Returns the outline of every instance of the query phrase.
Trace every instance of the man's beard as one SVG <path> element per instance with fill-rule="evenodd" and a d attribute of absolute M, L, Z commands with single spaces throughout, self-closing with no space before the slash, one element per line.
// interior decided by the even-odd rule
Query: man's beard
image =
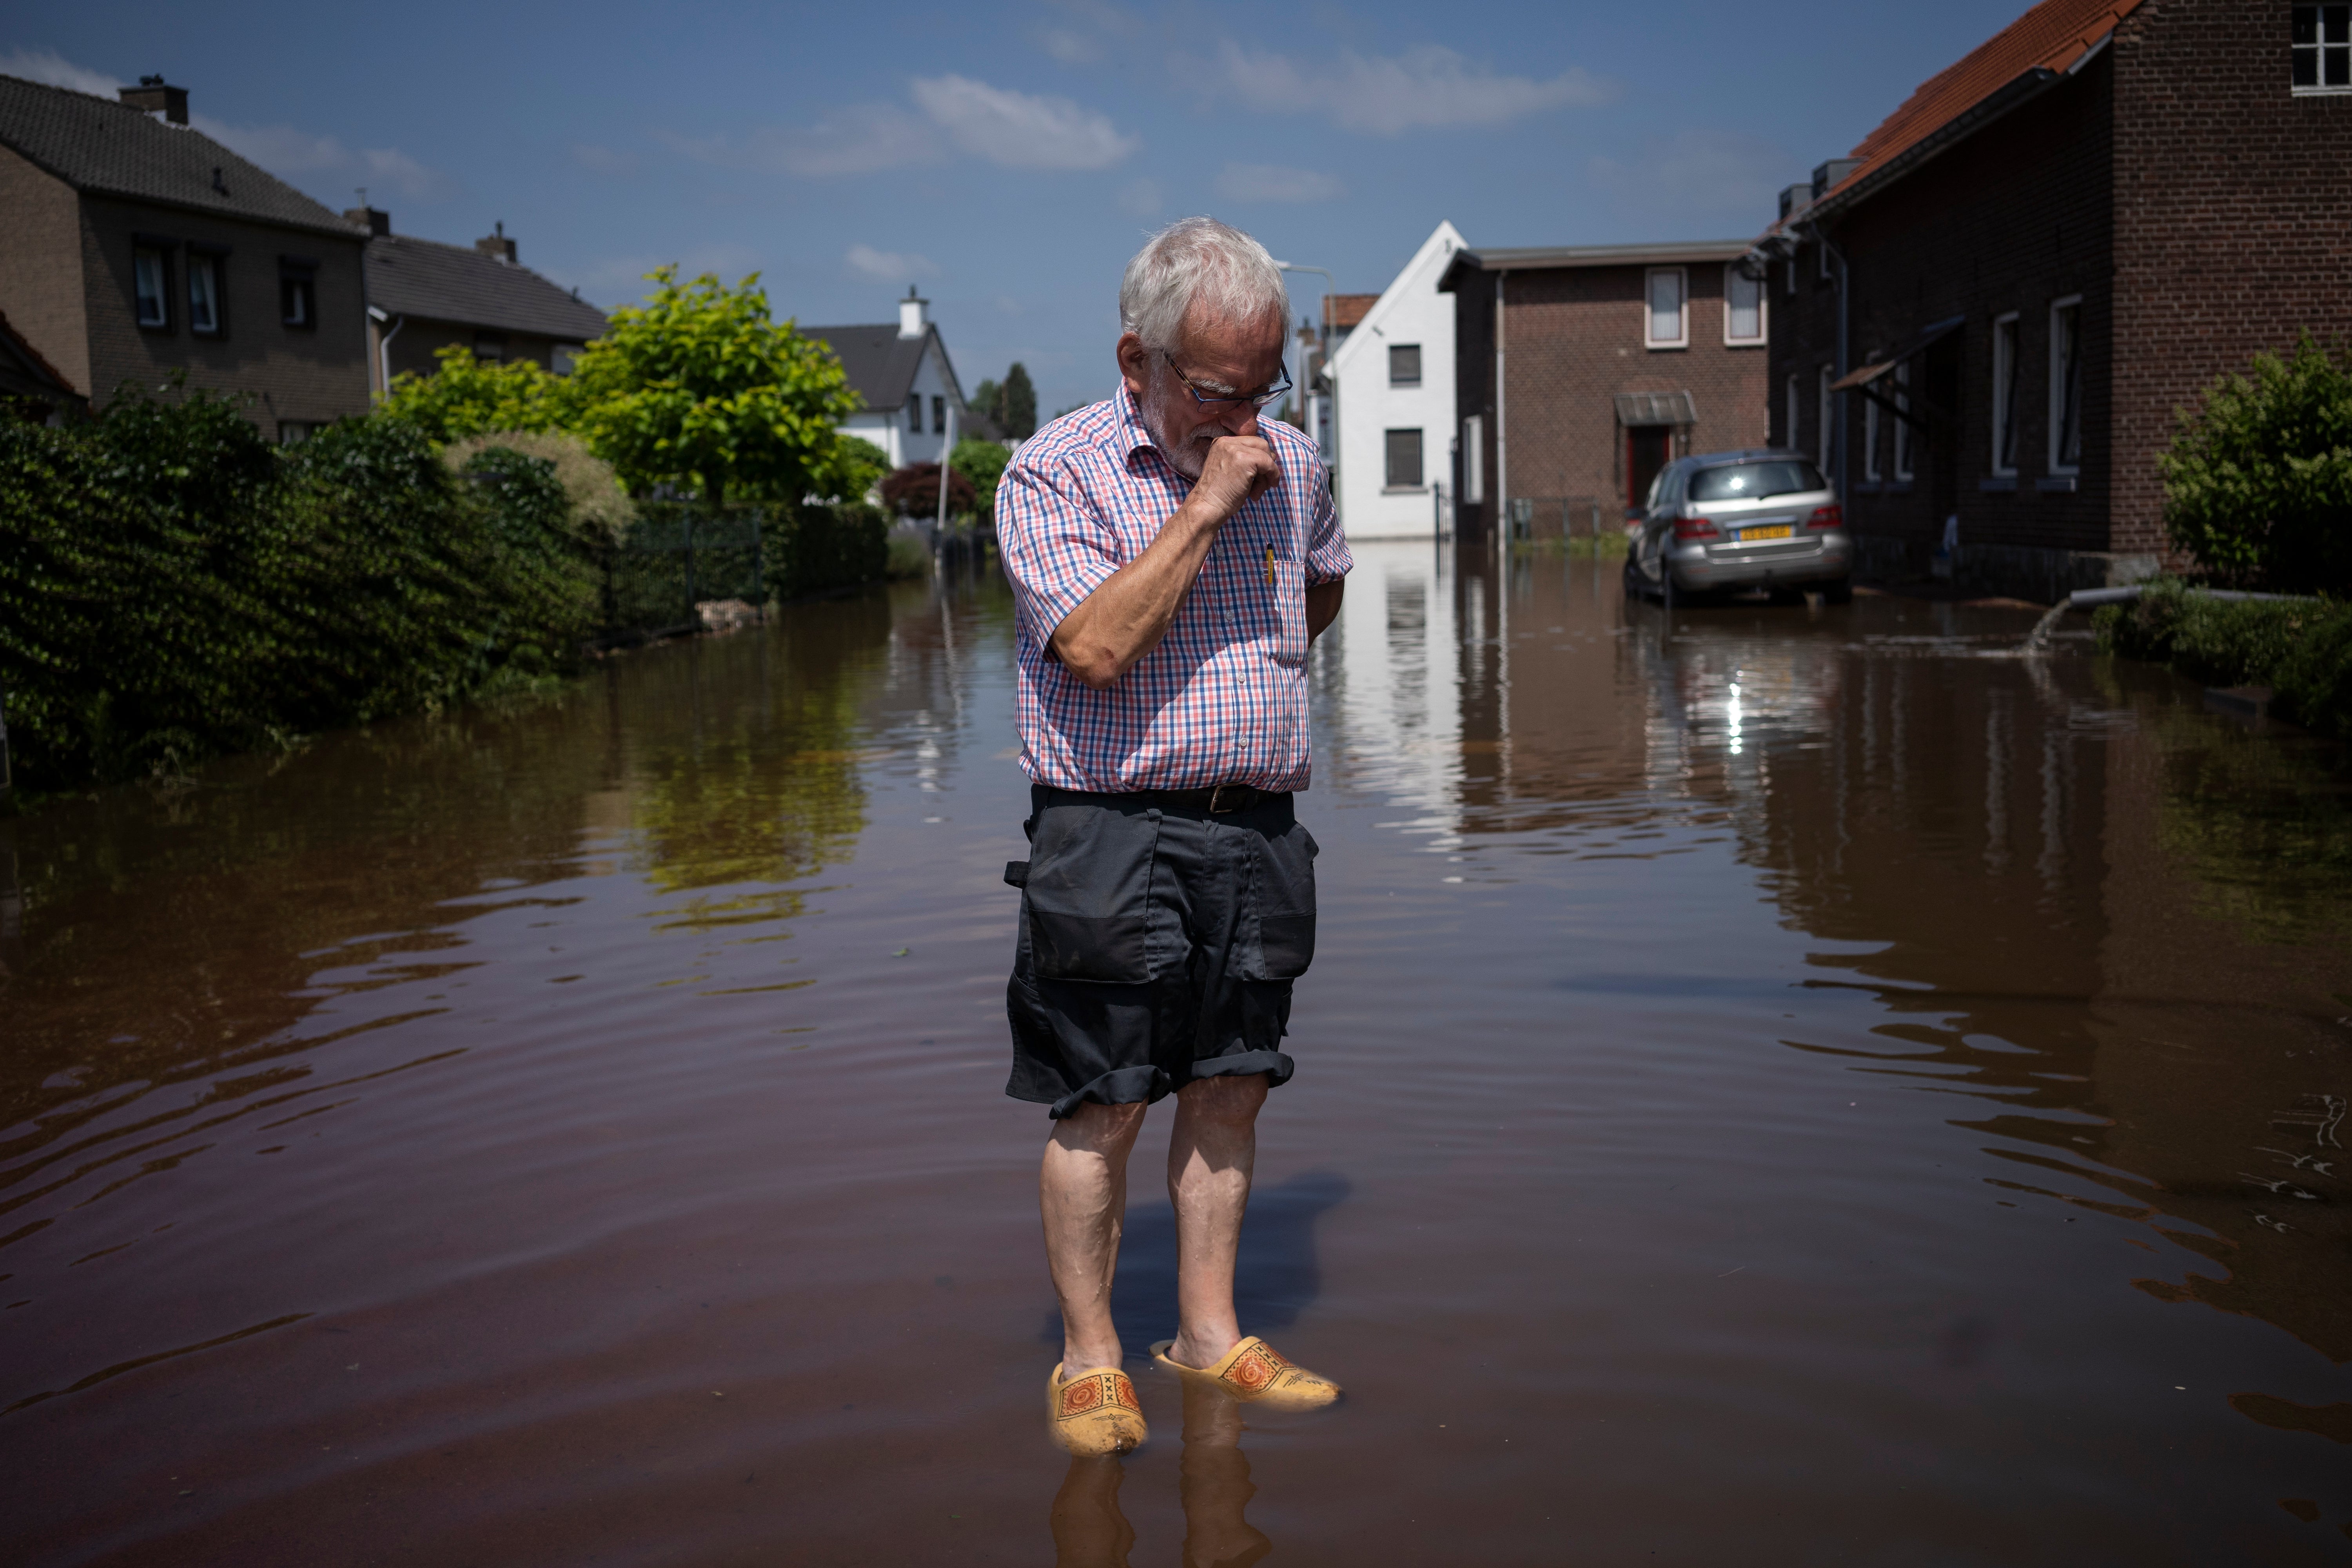
<path fill-rule="evenodd" d="M 1163 422 L 1152 406 L 1148 404 L 1139 410 L 1147 430 L 1157 448 L 1179 475 L 1190 481 L 1199 480 L 1214 439 L 1232 434 L 1213 421 L 1207 421 L 1197 426 L 1189 439 L 1181 445 L 1171 440 Z"/>

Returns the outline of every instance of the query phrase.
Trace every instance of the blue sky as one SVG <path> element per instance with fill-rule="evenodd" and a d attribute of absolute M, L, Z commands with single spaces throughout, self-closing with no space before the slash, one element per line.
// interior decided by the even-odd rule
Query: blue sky
<path fill-rule="evenodd" d="M 199 124 L 337 209 L 362 184 L 402 232 L 466 243 L 502 219 L 527 263 L 604 306 L 635 298 L 656 263 L 763 277 L 777 314 L 812 323 L 886 321 L 910 281 L 930 299 L 966 388 L 1024 360 L 1049 412 L 1108 389 L 1118 269 L 1152 225 L 1207 211 L 1254 231 L 1282 258 L 1329 268 L 1344 291 L 1377 291 L 1441 218 L 1478 245 L 1579 244 L 1749 235 L 1770 218 L 1775 190 L 1850 147 L 1922 80 L 2013 19 L 2022 0 L 1949 0 L 1938 5 L 1797 0 L 1771 8 L 1727 3 L 1257 6 L 1066 0 L 941 7 L 913 0 L 825 6 L 411 4 L 394 9 L 86 3 L 0 11 L 0 71 L 101 88 L 155 71 L 189 89 Z M 1294 279 L 1302 304 L 1323 287 L 1311 276 Z"/>

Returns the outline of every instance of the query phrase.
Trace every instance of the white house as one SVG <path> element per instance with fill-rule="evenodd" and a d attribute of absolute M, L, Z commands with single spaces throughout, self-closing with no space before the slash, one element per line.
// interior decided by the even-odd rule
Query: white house
<path fill-rule="evenodd" d="M 1330 350 L 1324 374 L 1331 389 L 1336 447 L 1331 453 L 1338 512 L 1349 540 L 1430 536 L 1435 521 L 1435 485 L 1452 491 L 1452 437 L 1455 426 L 1454 298 L 1435 289 L 1452 257 L 1467 243 L 1450 222 L 1441 222 L 1353 329 Z"/>
<path fill-rule="evenodd" d="M 948 439 L 951 411 L 958 429 L 969 432 L 971 425 L 962 394 L 937 326 L 928 317 L 929 301 L 917 297 L 911 285 L 896 323 L 797 327 L 800 336 L 825 342 L 841 361 L 850 386 L 863 396 L 866 407 L 837 427 L 883 448 L 892 468 L 940 460 Z"/>

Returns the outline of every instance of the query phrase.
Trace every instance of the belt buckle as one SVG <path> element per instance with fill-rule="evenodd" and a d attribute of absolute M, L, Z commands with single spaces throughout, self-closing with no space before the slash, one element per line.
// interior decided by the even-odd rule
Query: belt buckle
<path fill-rule="evenodd" d="M 1230 789 L 1239 791 L 1249 786 L 1221 784 L 1212 788 L 1208 810 L 1213 815 L 1225 814 L 1240 809 L 1241 805 L 1238 801 L 1231 805 L 1221 804 L 1225 792 Z"/>

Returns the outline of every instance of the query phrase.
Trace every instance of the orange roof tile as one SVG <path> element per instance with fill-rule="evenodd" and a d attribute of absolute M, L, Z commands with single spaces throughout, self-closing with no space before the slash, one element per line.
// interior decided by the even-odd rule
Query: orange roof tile
<path fill-rule="evenodd" d="M 1351 329 L 1360 324 L 1380 298 L 1379 294 L 1335 294 L 1325 297 L 1327 325 L 1336 330 Z"/>
<path fill-rule="evenodd" d="M 2043 0 L 1983 45 L 1927 81 L 1852 152 L 1864 162 L 1833 189 L 1843 189 L 1867 176 L 2037 66 L 2062 73 L 2075 65 L 2140 4 L 2140 0 Z"/>

